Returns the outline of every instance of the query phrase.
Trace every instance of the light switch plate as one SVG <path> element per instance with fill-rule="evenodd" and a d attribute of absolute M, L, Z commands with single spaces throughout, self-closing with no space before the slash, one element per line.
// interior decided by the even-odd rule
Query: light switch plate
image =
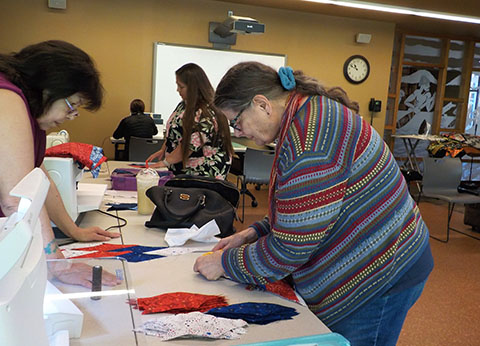
<path fill-rule="evenodd" d="M 66 9 L 66 5 L 67 0 L 48 0 L 48 6 L 49 8 L 58 9 Z"/>

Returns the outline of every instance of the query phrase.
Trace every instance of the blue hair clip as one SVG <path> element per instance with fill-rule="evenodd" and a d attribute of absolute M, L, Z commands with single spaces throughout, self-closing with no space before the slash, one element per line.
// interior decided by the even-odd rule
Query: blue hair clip
<path fill-rule="evenodd" d="M 286 67 L 280 67 L 278 74 L 280 78 L 281 83 L 284 89 L 289 90 L 291 90 L 295 88 L 296 84 L 292 68 L 288 66 Z"/>

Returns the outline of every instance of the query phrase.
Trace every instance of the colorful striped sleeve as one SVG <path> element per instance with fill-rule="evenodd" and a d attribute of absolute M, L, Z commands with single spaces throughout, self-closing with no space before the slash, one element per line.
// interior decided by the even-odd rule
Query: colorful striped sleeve
<path fill-rule="evenodd" d="M 312 105 L 321 108 L 312 110 L 309 103 L 297 117 L 290 128 L 288 137 L 283 145 L 278 159 L 279 165 L 275 197 L 276 211 L 271 232 L 254 243 L 235 249 L 226 250 L 223 257 L 223 264 L 226 274 L 238 281 L 261 284 L 281 279 L 304 265 L 318 248 L 339 214 L 347 186 L 348 173 L 344 161 L 351 160 L 354 153 L 350 143 L 339 143 L 335 138 L 341 138 L 341 131 L 345 131 L 344 124 L 334 124 L 338 116 L 329 116 L 330 112 L 345 112 L 344 108 L 338 106 L 336 102 L 327 102 L 327 107 L 338 107 L 334 109 L 323 109 L 323 103 L 318 102 Z M 265 228 L 255 225 L 258 234 L 263 234 Z M 316 133 L 303 129 L 313 129 Z"/>

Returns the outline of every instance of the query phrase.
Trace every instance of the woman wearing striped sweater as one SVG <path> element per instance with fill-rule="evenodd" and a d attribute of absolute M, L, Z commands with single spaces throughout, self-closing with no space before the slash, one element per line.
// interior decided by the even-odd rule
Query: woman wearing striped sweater
<path fill-rule="evenodd" d="M 232 67 L 222 79 L 216 90 L 215 103 L 226 115 L 237 134 L 255 140 L 258 145 L 277 141 L 276 155 L 271 174 L 269 193 L 269 216 L 246 229 L 220 241 L 211 255 L 199 257 L 193 269 L 212 281 L 224 275 L 240 282 L 263 284 L 291 276 L 296 288 L 311 309 L 330 329 L 347 337 L 353 345 L 395 345 L 407 312 L 419 297 L 433 265 L 428 239 L 428 231 L 417 206 L 409 195 L 406 183 L 389 149 L 375 130 L 358 115 L 358 104 L 350 101 L 341 88 L 326 89 L 315 80 L 289 68 L 281 68 L 278 73 L 269 67 L 255 62 L 245 62 Z"/>

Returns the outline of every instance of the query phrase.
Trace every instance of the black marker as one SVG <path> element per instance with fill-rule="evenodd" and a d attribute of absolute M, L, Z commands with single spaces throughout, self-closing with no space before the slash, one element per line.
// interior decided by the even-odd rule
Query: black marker
<path fill-rule="evenodd" d="M 98 265 L 96 265 L 92 267 L 92 292 L 96 292 L 101 291 L 102 287 L 102 266 Z M 97 300 L 101 299 L 101 296 L 91 296 L 92 301 L 93 300 Z"/>

